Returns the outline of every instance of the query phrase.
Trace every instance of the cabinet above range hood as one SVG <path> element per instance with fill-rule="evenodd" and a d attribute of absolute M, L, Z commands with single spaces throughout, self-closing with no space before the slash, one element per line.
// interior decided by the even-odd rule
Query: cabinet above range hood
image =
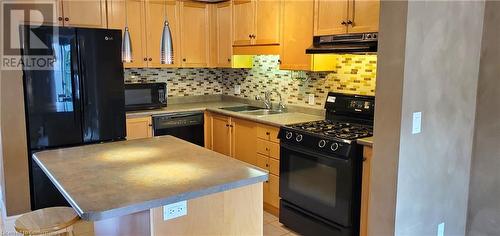
<path fill-rule="evenodd" d="M 369 33 L 358 33 L 338 35 L 314 36 L 313 39 L 313 44 L 310 48 L 306 49 L 306 54 L 359 54 L 370 53 L 372 54 L 377 52 L 378 36 L 378 32 L 371 32 Z"/>

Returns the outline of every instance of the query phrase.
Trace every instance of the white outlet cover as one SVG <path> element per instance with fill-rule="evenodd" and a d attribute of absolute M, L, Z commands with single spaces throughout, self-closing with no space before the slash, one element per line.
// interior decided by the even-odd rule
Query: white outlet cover
<path fill-rule="evenodd" d="M 421 133 L 421 127 L 422 117 L 422 113 L 420 112 L 414 112 L 413 115 L 412 130 L 412 134 L 416 134 Z"/>
<path fill-rule="evenodd" d="M 308 104 L 310 105 L 314 105 L 315 103 L 315 95 L 313 94 L 309 94 L 308 97 Z"/>
<path fill-rule="evenodd" d="M 438 224 L 437 235 L 438 236 L 444 236 L 445 224 L 443 221 L 442 223 Z"/>
<path fill-rule="evenodd" d="M 163 206 L 163 219 L 164 221 L 180 217 L 186 215 L 187 215 L 187 201 L 183 201 L 175 203 Z"/>
<path fill-rule="evenodd" d="M 234 93 L 237 94 L 241 94 L 241 86 L 239 85 L 235 85 L 234 90 L 235 88 Z"/>

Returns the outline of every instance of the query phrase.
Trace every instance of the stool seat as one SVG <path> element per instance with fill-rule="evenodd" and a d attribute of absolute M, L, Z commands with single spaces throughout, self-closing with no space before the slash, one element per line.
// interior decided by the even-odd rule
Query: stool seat
<path fill-rule="evenodd" d="M 79 219 L 79 217 L 73 209 L 69 207 L 53 207 L 41 209 L 21 215 L 15 222 L 15 230 L 20 233 L 26 235 L 31 235 L 48 234 L 62 230 L 67 228 L 71 226 L 76 223 Z"/>

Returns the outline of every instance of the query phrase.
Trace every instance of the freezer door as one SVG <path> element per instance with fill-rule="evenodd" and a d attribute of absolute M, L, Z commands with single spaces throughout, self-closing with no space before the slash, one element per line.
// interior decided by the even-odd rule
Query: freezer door
<path fill-rule="evenodd" d="M 83 138 L 85 143 L 90 143 L 124 139 L 126 131 L 125 130 L 124 88 L 123 65 L 121 61 L 121 30 L 93 29 L 89 29 L 77 28 L 77 40 L 79 57 L 80 75 L 82 87 L 83 115 Z"/>
<path fill-rule="evenodd" d="M 31 29 L 26 25 L 23 32 L 32 32 L 24 34 L 22 42 L 23 48 L 21 53 L 26 61 L 34 58 L 53 57 L 54 61 L 52 69 L 40 68 L 34 70 L 25 63 L 23 70 L 26 117 L 30 149 L 41 149 L 79 144 L 82 140 L 82 133 L 79 88 L 75 30 L 70 28 L 46 27 L 40 27 Z M 29 42 L 38 41 L 42 42 L 44 46 L 31 47 Z"/>

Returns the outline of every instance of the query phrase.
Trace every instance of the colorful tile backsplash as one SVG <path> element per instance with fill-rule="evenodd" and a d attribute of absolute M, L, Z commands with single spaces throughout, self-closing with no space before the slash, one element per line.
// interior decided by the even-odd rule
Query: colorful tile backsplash
<path fill-rule="evenodd" d="M 255 56 L 253 69 L 191 69 L 187 68 L 171 69 L 152 69 L 146 68 L 125 70 L 125 82 L 151 82 L 156 81 L 168 83 L 168 97 L 216 94 L 222 94 L 248 98 L 252 99 L 257 95 L 263 96 L 264 91 L 275 90 L 281 93 L 283 99 L 287 104 L 302 105 L 308 105 L 309 94 L 314 94 L 315 100 L 314 107 L 322 108 L 328 91 L 367 95 L 375 95 L 376 65 L 376 55 L 338 55 L 336 71 L 330 72 L 310 72 L 279 70 L 278 56 L 272 55 Z M 234 94 L 234 85 L 240 85 L 241 94 Z M 272 94 L 272 100 L 277 101 L 279 96 Z"/>

